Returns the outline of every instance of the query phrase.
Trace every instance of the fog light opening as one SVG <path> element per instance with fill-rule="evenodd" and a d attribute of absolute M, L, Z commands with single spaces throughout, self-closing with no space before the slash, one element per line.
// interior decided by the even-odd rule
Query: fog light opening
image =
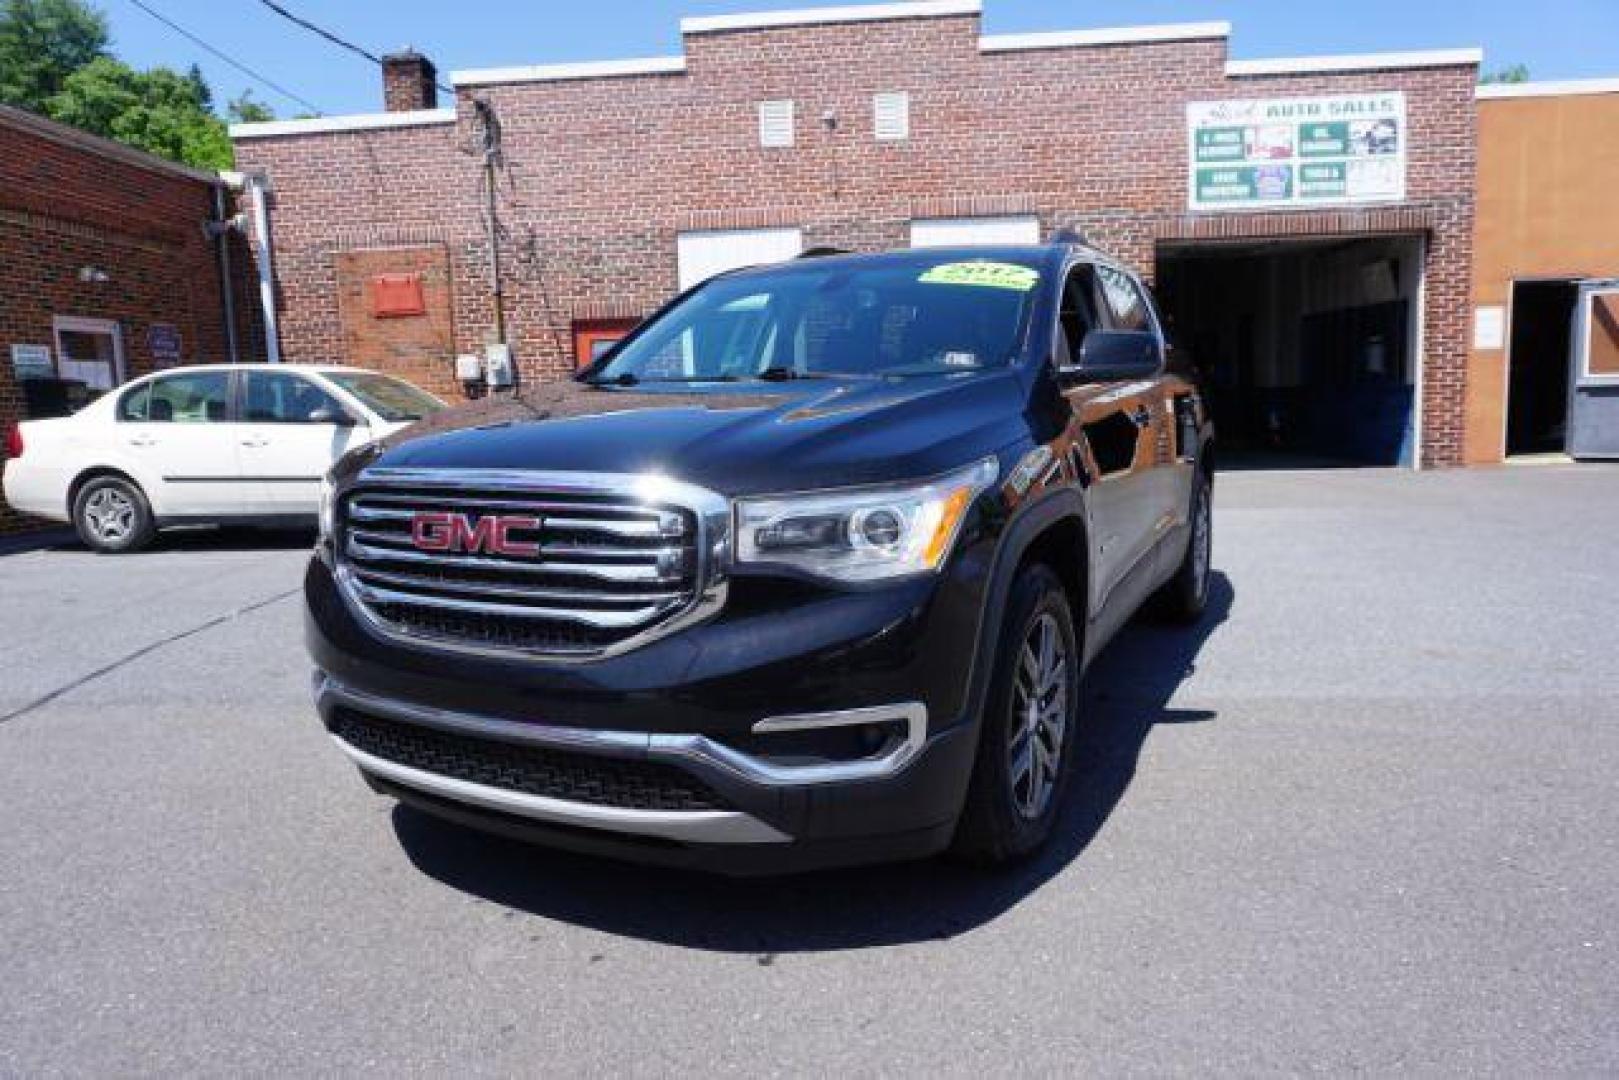
<path fill-rule="evenodd" d="M 903 717 L 848 725 L 756 731 L 738 742 L 727 741 L 734 748 L 773 765 L 790 766 L 855 763 L 868 760 L 879 760 L 899 750 L 907 740 L 908 728 Z"/>

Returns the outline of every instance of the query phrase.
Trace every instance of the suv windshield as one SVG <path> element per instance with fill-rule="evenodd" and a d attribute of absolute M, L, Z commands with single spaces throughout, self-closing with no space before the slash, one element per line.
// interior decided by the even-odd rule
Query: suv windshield
<path fill-rule="evenodd" d="M 363 372 L 327 372 L 325 377 L 357 399 L 386 422 L 405 422 L 414 421 L 442 410 L 447 407 L 442 401 L 413 385 L 393 377 Z"/>
<path fill-rule="evenodd" d="M 819 376 L 908 376 L 967 372 L 1008 365 L 1018 348 L 1041 274 L 1035 265 L 996 259 L 963 259 L 960 255 L 932 260 L 918 258 L 857 264 L 794 264 L 772 271 L 710 281 L 648 326 L 591 373 L 593 382 L 645 382 L 812 378 Z"/>

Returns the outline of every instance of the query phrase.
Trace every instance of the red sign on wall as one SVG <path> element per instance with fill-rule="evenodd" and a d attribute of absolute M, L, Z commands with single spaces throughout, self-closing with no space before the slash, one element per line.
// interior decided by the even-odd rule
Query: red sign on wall
<path fill-rule="evenodd" d="M 373 317 L 388 318 L 418 316 L 425 314 L 425 305 L 421 274 L 380 274 L 371 278 L 370 285 Z"/>

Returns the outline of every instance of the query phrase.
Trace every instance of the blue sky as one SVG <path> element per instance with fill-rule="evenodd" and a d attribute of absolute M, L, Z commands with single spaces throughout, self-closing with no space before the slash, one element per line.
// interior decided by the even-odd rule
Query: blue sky
<path fill-rule="evenodd" d="M 985 32 L 1003 33 L 1222 19 L 1232 22 L 1231 55 L 1238 58 L 1470 46 L 1486 48 L 1486 68 L 1525 63 L 1536 80 L 1619 75 L 1619 40 L 1614 19 L 1618 0 L 1117 0 L 985 0 Z M 805 0 L 469 0 L 284 0 L 285 6 L 378 53 L 412 45 L 434 58 L 442 71 L 460 68 L 676 54 L 680 48 L 678 21 L 683 16 L 814 6 Z M 147 5 L 330 113 L 377 111 L 380 107 L 379 74 L 363 61 L 281 20 L 256 0 L 146 0 Z M 249 88 L 284 116 L 304 110 L 242 75 L 159 23 L 128 0 L 94 0 L 109 16 L 119 54 L 138 66 L 200 64 L 222 102 Z"/>

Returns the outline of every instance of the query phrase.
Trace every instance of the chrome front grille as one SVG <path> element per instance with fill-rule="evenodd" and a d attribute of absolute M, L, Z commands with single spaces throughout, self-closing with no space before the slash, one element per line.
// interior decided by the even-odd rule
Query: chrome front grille
<path fill-rule="evenodd" d="M 368 470 L 340 496 L 337 518 L 337 572 L 346 596 L 383 631 L 453 648 L 587 658 L 623 651 L 717 608 L 722 598 L 722 557 L 730 520 L 724 499 L 702 489 L 654 478 L 567 474 Z"/>

